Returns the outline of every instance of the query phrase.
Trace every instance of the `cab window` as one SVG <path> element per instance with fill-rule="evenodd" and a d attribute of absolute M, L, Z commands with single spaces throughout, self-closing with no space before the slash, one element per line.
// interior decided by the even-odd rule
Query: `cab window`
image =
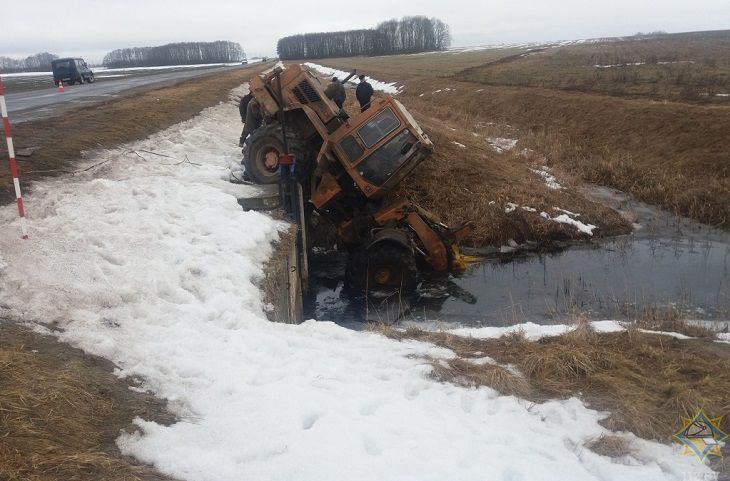
<path fill-rule="evenodd" d="M 359 129 L 358 133 L 366 148 L 371 148 L 389 134 L 400 126 L 400 121 L 391 108 L 386 108 L 374 117 Z"/>
<path fill-rule="evenodd" d="M 371 184 L 379 186 L 385 183 L 400 167 L 407 159 L 407 155 L 415 144 L 417 138 L 407 130 L 404 130 L 398 134 L 374 152 L 357 166 L 361 176 Z"/>
<path fill-rule="evenodd" d="M 340 147 L 344 150 L 348 158 L 351 163 L 355 163 L 362 155 L 364 151 L 360 145 L 351 134 L 343 139 L 340 143 Z"/>

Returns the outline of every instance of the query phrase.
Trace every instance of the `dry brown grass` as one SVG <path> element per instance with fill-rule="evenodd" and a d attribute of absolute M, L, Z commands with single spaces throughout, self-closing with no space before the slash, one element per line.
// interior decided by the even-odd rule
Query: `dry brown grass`
<path fill-rule="evenodd" d="M 664 35 L 576 45 L 547 49 L 536 54 L 517 58 L 510 62 L 493 62 L 487 65 L 468 68 L 458 74 L 459 79 L 495 85 L 527 86 L 587 92 L 637 98 L 641 97 L 659 100 L 676 100 L 723 104 L 727 106 L 730 100 L 725 97 L 717 97 L 713 94 L 730 92 L 730 30 Z M 612 66 L 607 68 L 600 68 L 595 65 Z"/>
<path fill-rule="evenodd" d="M 681 312 L 673 306 L 663 308 L 653 307 L 647 307 L 643 308 L 636 318 L 630 325 L 634 328 L 646 329 L 651 331 L 672 332 L 683 334 L 690 337 L 706 339 L 716 339 L 716 331 L 715 331 L 703 324 L 692 323 L 688 321 L 685 314 Z"/>
<path fill-rule="evenodd" d="M 0 479 L 4 481 L 55 481 L 60 480 L 159 481 L 167 479 L 149 467 L 121 455 L 114 443 L 121 430 L 128 428 L 135 416 L 166 423 L 174 421 L 162 402 L 149 395 L 131 392 L 127 381 L 122 381 L 111 374 L 112 363 L 91 356 L 56 341 L 14 326 L 6 320 L 0 321 L 0 405 Z"/>
<path fill-rule="evenodd" d="M 603 95 L 525 87 L 494 86 L 470 81 L 457 81 L 458 75 L 447 78 L 453 69 L 441 64 L 440 55 L 429 56 L 431 71 L 417 70 L 409 71 L 409 59 L 403 58 L 400 74 L 394 67 L 380 65 L 379 59 L 358 58 L 347 61 L 368 73 L 389 81 L 401 81 L 405 88 L 401 98 L 409 108 L 417 111 L 417 119 L 424 123 L 437 141 L 436 159 L 442 158 L 445 164 L 427 163 L 411 184 L 418 187 L 419 175 L 430 176 L 439 182 L 426 181 L 422 186 L 423 199 L 428 189 L 454 192 L 448 203 L 447 215 L 455 205 L 466 218 L 482 218 L 502 231 L 510 227 L 493 222 L 495 217 L 481 209 L 471 212 L 463 206 L 474 199 L 462 194 L 462 185 L 483 184 L 476 179 L 488 177 L 483 189 L 494 201 L 496 193 L 508 197 L 514 191 L 540 192 L 523 183 L 509 166 L 510 160 L 490 154 L 484 155 L 462 140 L 460 134 L 487 123 L 512 126 L 511 138 L 520 138 L 519 148 L 528 147 L 547 165 L 578 180 L 613 187 L 630 193 L 641 200 L 712 225 L 730 229 L 730 151 L 727 147 L 727 134 L 730 130 L 730 109 L 726 106 L 707 106 L 642 99 L 626 99 Z M 449 142 L 454 139 L 470 148 L 460 152 Z M 336 67 L 346 61 L 335 59 L 324 63 Z M 539 60 L 539 56 L 530 57 L 531 62 Z M 485 240 L 489 237 L 484 231 L 481 235 Z M 455 90 L 444 92 L 445 86 Z M 511 136 L 508 129 L 503 136 Z"/>
<path fill-rule="evenodd" d="M 546 165 L 563 170 L 584 181 L 614 187 L 633 194 L 641 200 L 662 206 L 674 212 L 711 224 L 727 228 L 730 224 L 730 152 L 726 147 L 726 132 L 730 131 L 730 109 L 612 98 L 535 89 L 492 87 L 450 82 L 458 91 L 431 97 L 429 109 L 448 118 L 460 117 L 468 122 L 492 122 L 509 124 L 517 128 L 521 144 L 543 157 Z M 433 91 L 434 87 L 447 85 L 443 81 L 425 80 L 411 86 L 416 92 Z"/>
<path fill-rule="evenodd" d="M 626 438 L 615 435 L 606 435 L 604 434 L 586 444 L 586 446 L 592 451 L 600 455 L 615 458 L 623 457 L 631 454 L 631 447 Z"/>
<path fill-rule="evenodd" d="M 459 359 L 437 368 L 436 373 L 442 380 L 460 379 L 461 383 L 489 386 L 505 394 L 515 394 L 536 402 L 576 395 L 593 408 L 611 413 L 602 423 L 609 429 L 632 432 L 641 437 L 669 442 L 680 425 L 680 416 L 691 417 L 700 409 L 718 416 L 730 411 L 730 354 L 718 355 L 716 343 L 689 343 L 669 337 L 642 333 L 635 329 L 609 334 L 599 334 L 592 331 L 588 323 L 581 321 L 575 330 L 560 336 L 543 338 L 533 343 L 518 333 L 495 339 L 482 340 L 458 336 L 442 332 L 428 332 L 416 329 L 401 331 L 385 326 L 374 327 L 377 331 L 396 339 L 416 339 L 454 350 Z M 470 363 L 469 359 L 488 355 L 500 364 L 515 366 L 524 378 L 496 370 L 494 365 Z M 730 420 L 726 416 L 722 422 L 723 430 L 730 428 Z M 455 368 L 443 372 L 453 364 Z"/>
<path fill-rule="evenodd" d="M 141 91 L 133 90 L 121 97 L 74 110 L 76 118 L 84 120 L 69 126 L 68 116 L 23 123 L 12 126 L 16 151 L 28 147 L 37 147 L 28 160 L 18 160 L 20 181 L 25 192 L 29 183 L 42 178 L 67 174 L 75 169 L 74 165 L 82 156 L 83 152 L 100 148 L 110 148 L 126 142 L 145 138 L 176 123 L 192 118 L 205 108 L 227 99 L 231 89 L 248 80 L 252 76 L 266 67 L 262 66 L 248 69 L 217 73 L 179 82 L 175 85 Z M 0 204 L 15 200 L 9 169 L 0 167 Z M 7 159 L 7 149 L 3 141 L 0 145 L 0 158 Z"/>

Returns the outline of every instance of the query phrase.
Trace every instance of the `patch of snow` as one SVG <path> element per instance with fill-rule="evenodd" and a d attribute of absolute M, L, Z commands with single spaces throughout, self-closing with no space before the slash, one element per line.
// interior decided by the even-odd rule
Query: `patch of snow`
<path fill-rule="evenodd" d="M 681 340 L 693 339 L 692 337 L 679 333 L 667 331 L 658 331 L 642 329 L 639 329 L 639 331 L 644 333 L 662 335 L 675 338 Z"/>
<path fill-rule="evenodd" d="M 479 93 L 485 90 L 482 88 L 475 90 L 475 93 Z"/>
<path fill-rule="evenodd" d="M 439 89 L 432 92 L 432 94 L 434 94 L 442 92 L 442 91 L 443 90 Z"/>
<path fill-rule="evenodd" d="M 263 71 L 262 74 L 265 75 L 272 72 L 276 69 L 279 68 L 283 69 L 286 67 L 285 66 L 282 61 L 278 61 L 275 65 Z"/>
<path fill-rule="evenodd" d="M 94 154 L 86 173 L 38 182 L 25 198 L 31 239 L 21 240 L 14 206 L 0 206 L 0 265 L 4 265 L 0 287 L 0 310 L 4 316 L 45 323 L 58 322 L 58 338 L 116 363 L 118 376 L 139 376 L 142 388 L 168 400 L 180 422 L 167 426 L 138 418 L 134 422 L 140 431 L 117 439 L 121 452 L 152 464 L 165 474 L 189 481 L 237 481 L 243 479 L 351 480 L 400 479 L 477 481 L 490 472 L 498 479 L 563 480 L 609 479 L 682 480 L 689 474 L 704 476 L 712 471 L 669 446 L 637 439 L 635 459 L 625 465 L 592 453 L 583 444 L 608 431 L 598 423 L 605 416 L 574 398 L 535 404 L 485 388 L 469 389 L 431 379 L 431 360 L 454 356 L 450 351 L 418 342 L 397 342 L 374 333 L 352 331 L 328 322 L 308 321 L 298 326 L 267 322 L 258 283 L 282 225 L 265 214 L 241 211 L 235 197 L 256 192 L 256 187 L 227 183 L 230 164 L 238 164 L 241 152 L 234 144 L 241 130 L 237 103 L 230 101 L 204 111 L 199 116 L 137 142 Z M 533 335 L 566 330 L 557 326 L 524 326 Z M 189 161 L 180 163 L 142 151 L 152 151 Z"/>
<path fill-rule="evenodd" d="M 520 205 L 510 202 L 508 202 L 506 207 L 505 208 L 505 213 L 510 213 L 516 210 L 519 206 Z"/>
<path fill-rule="evenodd" d="M 344 79 L 350 75 L 350 73 L 316 64 L 311 62 L 305 62 L 303 65 L 320 73 L 329 77 L 336 77 L 340 79 Z M 395 82 L 389 83 L 379 81 L 370 77 L 366 77 L 366 79 L 372 86 L 374 90 L 378 90 L 393 95 L 398 94 L 402 88 L 397 86 Z M 357 75 L 349 81 L 349 83 L 357 84 Z"/>
<path fill-rule="evenodd" d="M 730 93 L 715 93 L 717 94 L 713 94 L 717 97 L 730 97 Z"/>
<path fill-rule="evenodd" d="M 529 169 L 534 173 L 541 177 L 549 189 L 558 190 L 562 189 L 562 186 L 558 183 L 556 178 L 550 173 L 550 167 L 544 166 L 540 169 Z"/>
<path fill-rule="evenodd" d="M 561 212 L 568 215 L 572 217 L 578 217 L 582 214 L 572 212 L 558 207 L 553 207 L 553 209 L 559 212 Z"/>
<path fill-rule="evenodd" d="M 519 140 L 513 139 L 504 138 L 496 137 L 491 137 L 486 139 L 488 143 L 496 152 L 501 153 L 508 151 L 514 148 Z"/>
<path fill-rule="evenodd" d="M 575 328 L 575 325 L 562 324 L 546 325 L 528 322 L 505 327 L 456 328 L 447 330 L 449 333 L 479 339 L 485 339 L 498 338 L 504 335 L 522 332 L 527 339 L 534 341 L 538 340 L 544 337 L 558 336 L 566 333 Z M 620 322 L 614 320 L 592 321 L 591 326 L 595 331 L 600 333 L 619 332 L 625 329 Z"/>
<path fill-rule="evenodd" d="M 168 70 L 171 69 L 193 69 L 232 66 L 237 66 L 242 64 L 239 62 L 232 63 L 198 64 L 175 65 L 140 67 L 117 68 L 95 67 L 90 67 L 97 78 L 103 78 L 112 77 L 115 75 L 107 75 L 103 76 L 97 75 L 97 72 L 110 73 L 122 72 L 124 73 L 140 71 Z M 22 77 L 52 76 L 53 72 L 31 72 L 9 73 L 0 74 L 2 78 Z"/>
<path fill-rule="evenodd" d="M 40 77 L 45 76 L 43 77 L 53 76 L 52 72 L 20 72 L 16 73 L 4 73 L 0 74 L 0 77 L 5 78 L 12 78 L 33 77 Z"/>
<path fill-rule="evenodd" d="M 527 206 L 522 206 L 521 208 L 526 211 L 531 212 L 537 212 L 537 209 Z"/>
<path fill-rule="evenodd" d="M 486 356 L 485 357 L 475 358 L 468 359 L 468 361 L 474 364 L 480 365 L 484 365 L 488 364 L 497 365 L 499 364 L 493 358 Z"/>
<path fill-rule="evenodd" d="M 453 144 L 456 145 L 461 148 L 467 148 L 467 146 L 456 141 L 452 141 Z"/>
<path fill-rule="evenodd" d="M 594 65 L 595 68 L 613 68 L 618 67 L 635 66 L 639 66 L 647 64 L 644 62 L 636 62 L 634 63 L 613 64 L 605 65 Z"/>
<path fill-rule="evenodd" d="M 558 216 L 551 219 L 558 223 L 568 224 L 575 227 L 581 232 L 592 236 L 592 232 L 597 226 L 589 224 L 585 224 L 581 222 L 574 219 L 566 214 L 562 214 Z"/>

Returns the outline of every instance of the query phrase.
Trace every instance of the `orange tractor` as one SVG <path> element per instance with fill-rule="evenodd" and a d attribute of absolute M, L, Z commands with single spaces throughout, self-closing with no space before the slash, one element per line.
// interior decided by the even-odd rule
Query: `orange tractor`
<path fill-rule="evenodd" d="M 299 65 L 290 65 L 283 69 L 278 67 L 269 73 L 251 80 L 250 89 L 262 112 L 263 125 L 251 133 L 243 147 L 243 164 L 249 178 L 260 184 L 279 182 L 283 166 L 292 171 L 301 204 L 301 223 L 305 232 L 324 218 L 334 225 L 340 243 L 348 248 L 350 254 L 346 276 L 351 287 L 358 289 L 399 288 L 412 289 L 418 284 L 420 271 L 427 270 L 443 273 L 464 271 L 465 264 L 456 244 L 472 231 L 471 223 L 449 228 L 423 209 L 405 199 L 394 198 L 393 191 L 433 150 L 433 144 L 401 103 L 389 96 L 373 99 L 368 109 L 351 118 L 331 100 L 326 97 L 319 79 Z"/>

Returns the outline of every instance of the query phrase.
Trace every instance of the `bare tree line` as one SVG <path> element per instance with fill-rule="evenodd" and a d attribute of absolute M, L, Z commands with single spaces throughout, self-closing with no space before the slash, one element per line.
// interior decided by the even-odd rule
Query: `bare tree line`
<path fill-rule="evenodd" d="M 0 73 L 31 72 L 46 72 L 51 70 L 51 61 L 58 58 L 58 55 L 53 54 L 46 52 L 44 52 L 29 56 L 24 59 L 14 59 L 0 56 Z"/>
<path fill-rule="evenodd" d="M 104 56 L 103 65 L 110 68 L 118 68 L 176 65 L 237 62 L 245 58 L 245 52 L 239 43 L 228 41 L 216 41 L 214 42 L 193 42 L 175 43 L 154 47 L 128 48 L 118 49 L 108 53 Z"/>
<path fill-rule="evenodd" d="M 277 51 L 280 59 L 309 59 L 366 55 L 370 56 L 443 50 L 450 45 L 451 39 L 448 25 L 438 19 L 421 16 L 411 16 L 382 22 L 374 29 L 365 29 L 345 31 L 301 34 L 282 38 L 277 42 Z"/>

